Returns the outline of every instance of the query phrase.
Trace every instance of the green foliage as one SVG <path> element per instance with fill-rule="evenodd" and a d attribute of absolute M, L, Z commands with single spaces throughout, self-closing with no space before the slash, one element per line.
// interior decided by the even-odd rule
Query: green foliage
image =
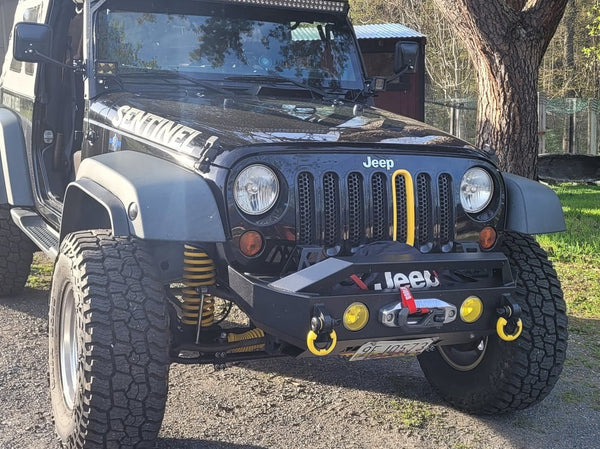
<path fill-rule="evenodd" d="M 600 48 L 600 36 L 598 32 L 600 12 L 600 0 L 577 0 L 569 3 L 568 10 L 574 8 L 574 12 L 566 13 L 554 37 L 549 46 L 540 69 L 540 90 L 546 93 L 551 97 L 574 96 L 585 98 L 598 98 L 600 94 L 600 58 L 597 52 Z M 572 22 L 573 31 L 573 61 L 567 63 L 565 51 L 567 44 L 567 22 Z"/>
<path fill-rule="evenodd" d="M 590 22 L 587 26 L 588 34 L 595 37 L 600 36 L 600 1 L 596 1 L 595 3 L 587 13 L 587 17 L 589 18 Z M 582 51 L 586 57 L 600 59 L 600 45 L 593 45 L 589 46 L 583 47 Z"/>

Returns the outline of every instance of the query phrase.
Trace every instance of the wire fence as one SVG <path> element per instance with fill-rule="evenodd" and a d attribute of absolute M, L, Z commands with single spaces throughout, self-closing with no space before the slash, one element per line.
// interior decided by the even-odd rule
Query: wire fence
<path fill-rule="evenodd" d="M 453 98 L 455 99 L 439 100 L 432 99 L 426 100 L 425 107 L 425 121 L 435 127 L 446 131 L 455 136 L 474 144 L 476 139 L 476 112 L 477 100 L 470 98 Z"/>
<path fill-rule="evenodd" d="M 551 153 L 582 154 L 599 155 L 599 142 L 600 114 L 599 101 L 595 99 L 567 98 L 555 98 L 549 99 L 541 92 L 538 96 L 538 120 L 540 143 L 539 154 Z M 425 121 L 434 126 L 472 143 L 476 142 L 476 99 L 468 98 L 440 99 L 427 99 L 425 106 Z"/>
<path fill-rule="evenodd" d="M 565 98 L 547 99 L 540 93 L 538 105 L 540 124 L 540 153 L 598 154 L 598 132 L 599 124 L 598 99 Z"/>

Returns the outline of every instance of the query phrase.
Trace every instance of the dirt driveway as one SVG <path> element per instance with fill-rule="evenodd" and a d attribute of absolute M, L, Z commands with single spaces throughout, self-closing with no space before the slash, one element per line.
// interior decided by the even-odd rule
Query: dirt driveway
<path fill-rule="evenodd" d="M 221 371 L 215 371 L 212 366 L 172 366 L 168 406 L 157 448 L 282 448 L 323 448 L 548 449 L 600 449 L 600 343 L 597 332 L 588 331 L 599 326 L 598 322 L 573 321 L 567 364 L 554 392 L 542 404 L 524 411 L 501 417 L 474 417 L 446 407 L 429 387 L 414 358 L 373 362 L 350 363 L 340 359 L 303 361 L 284 359 L 240 364 Z M 0 299 L 0 449 L 53 449 L 59 447 L 53 433 L 47 387 L 47 290 L 27 289 L 21 297 Z"/>

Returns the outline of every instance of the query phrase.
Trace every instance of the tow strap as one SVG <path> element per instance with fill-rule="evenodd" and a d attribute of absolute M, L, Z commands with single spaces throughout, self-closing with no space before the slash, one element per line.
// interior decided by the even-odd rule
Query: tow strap
<path fill-rule="evenodd" d="M 355 284 L 361 289 L 364 290 L 368 290 L 368 288 L 367 286 L 358 275 L 354 274 L 353 273 L 350 277 Z"/>
<path fill-rule="evenodd" d="M 408 308 L 409 315 L 420 314 L 425 314 L 429 313 L 429 308 L 417 308 L 415 300 L 409 288 L 407 287 L 400 287 L 399 290 L 400 290 L 402 306 Z"/>

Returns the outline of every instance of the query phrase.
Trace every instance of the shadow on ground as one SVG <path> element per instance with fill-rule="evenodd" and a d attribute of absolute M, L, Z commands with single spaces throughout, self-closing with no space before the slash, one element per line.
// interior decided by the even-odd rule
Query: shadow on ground
<path fill-rule="evenodd" d="M 15 311 L 20 312 L 37 319 L 48 319 L 48 308 L 49 292 L 46 290 L 42 290 L 30 288 L 25 288 L 21 294 L 11 297 L 0 298 L 0 304 Z"/>
<path fill-rule="evenodd" d="M 414 357 L 366 362 L 351 362 L 341 359 L 272 360 L 260 363 L 251 362 L 243 365 L 248 369 L 266 373 L 273 373 L 298 379 L 382 394 L 390 400 L 415 401 L 425 407 L 431 407 L 436 418 L 424 426 L 447 427 L 458 435 L 473 432 L 474 442 L 466 445 L 460 439 L 457 447 L 502 447 L 524 449 L 582 449 L 599 448 L 600 426 L 600 320 L 572 318 L 570 322 L 570 339 L 566 362 L 561 376 L 552 392 L 540 403 L 523 410 L 496 416 L 475 416 L 455 410 L 446 405 L 425 379 Z M 486 428 L 479 441 L 476 429 Z M 438 447 L 454 447 L 442 445 Z"/>
<path fill-rule="evenodd" d="M 159 439 L 156 445 L 156 449 L 235 449 L 266 449 L 265 447 L 261 446 L 227 443 L 216 441 L 193 439 L 180 439 L 169 438 L 165 439 Z"/>
<path fill-rule="evenodd" d="M 414 357 L 374 361 L 353 362 L 343 359 L 276 359 L 236 364 L 243 372 L 215 376 L 214 386 L 237 398 L 245 408 L 248 395 L 261 389 L 256 384 L 274 382 L 279 378 L 289 378 L 343 389 L 324 389 L 343 395 L 347 401 L 354 401 L 354 390 L 367 391 L 364 414 L 388 419 L 386 404 L 394 401 L 402 407 L 409 403 L 430 411 L 431 415 L 420 428 L 410 428 L 396 423 L 394 444 L 386 447 L 497 449 L 586 449 L 597 448 L 600 431 L 600 320 L 570 318 L 571 333 L 567 359 L 563 373 L 553 392 L 540 404 L 525 410 L 494 417 L 472 416 L 447 407 L 425 379 Z M 21 296 L 0 299 L 0 306 L 34 319 L 37 323 L 31 323 L 27 318 L 4 323 L 6 333 L 14 331 L 19 344 L 6 368 L 13 370 L 5 380 L 15 386 L 15 390 L 4 385 L 4 393 L 13 392 L 5 399 L 16 403 L 10 408 L 15 418 L 22 406 L 18 401 L 32 401 L 31 395 L 44 397 L 41 408 L 47 407 L 45 396 L 46 383 L 38 380 L 44 376 L 45 367 L 37 374 L 34 369 L 46 355 L 43 343 L 47 337 L 41 328 L 47 325 L 48 290 L 27 288 Z M 204 432 L 214 430 L 209 423 L 198 424 L 202 412 L 215 414 L 213 425 L 226 429 L 255 425 L 248 415 L 220 410 L 223 404 L 210 402 L 218 399 L 207 390 L 204 406 L 214 406 L 215 410 L 206 408 L 199 413 L 183 413 L 182 402 L 192 402 L 201 395 L 202 377 L 211 372 L 211 368 L 191 367 L 179 379 L 190 383 L 177 385 L 173 390 L 180 390 L 181 398 L 174 397 L 173 412 L 176 416 L 172 419 L 181 423 L 176 432 L 159 439 L 156 448 L 267 449 L 257 437 L 248 436 L 247 444 L 228 443 Z M 50 419 L 44 419 L 37 430 L 26 430 L 27 420 L 6 423 L 4 431 L 11 432 L 18 428 L 25 434 L 41 431 L 48 441 L 54 441 Z M 273 432 L 272 412 L 267 408 L 263 432 Z M 326 419 L 344 421 L 343 408 L 330 411 Z M 282 402 L 272 409 L 282 414 L 295 412 Z M 365 432 L 382 423 L 367 421 L 361 429 Z M 252 380 L 236 386 L 238 374 Z M 305 411 L 313 419 L 320 417 L 319 411 Z M 315 440 L 314 448 L 323 448 L 327 442 Z M 283 401 L 277 396 L 268 396 L 265 401 Z M 32 330 L 37 332 L 37 340 L 24 336 L 32 337 Z M 30 352 L 36 355 L 20 361 Z M 17 384 L 28 393 L 17 390 Z M 257 410 L 254 419 L 263 411 Z M 267 395 L 272 389 L 265 388 Z M 319 388 L 319 393 L 328 394 Z M 421 438 L 427 434 L 426 442 Z"/>

